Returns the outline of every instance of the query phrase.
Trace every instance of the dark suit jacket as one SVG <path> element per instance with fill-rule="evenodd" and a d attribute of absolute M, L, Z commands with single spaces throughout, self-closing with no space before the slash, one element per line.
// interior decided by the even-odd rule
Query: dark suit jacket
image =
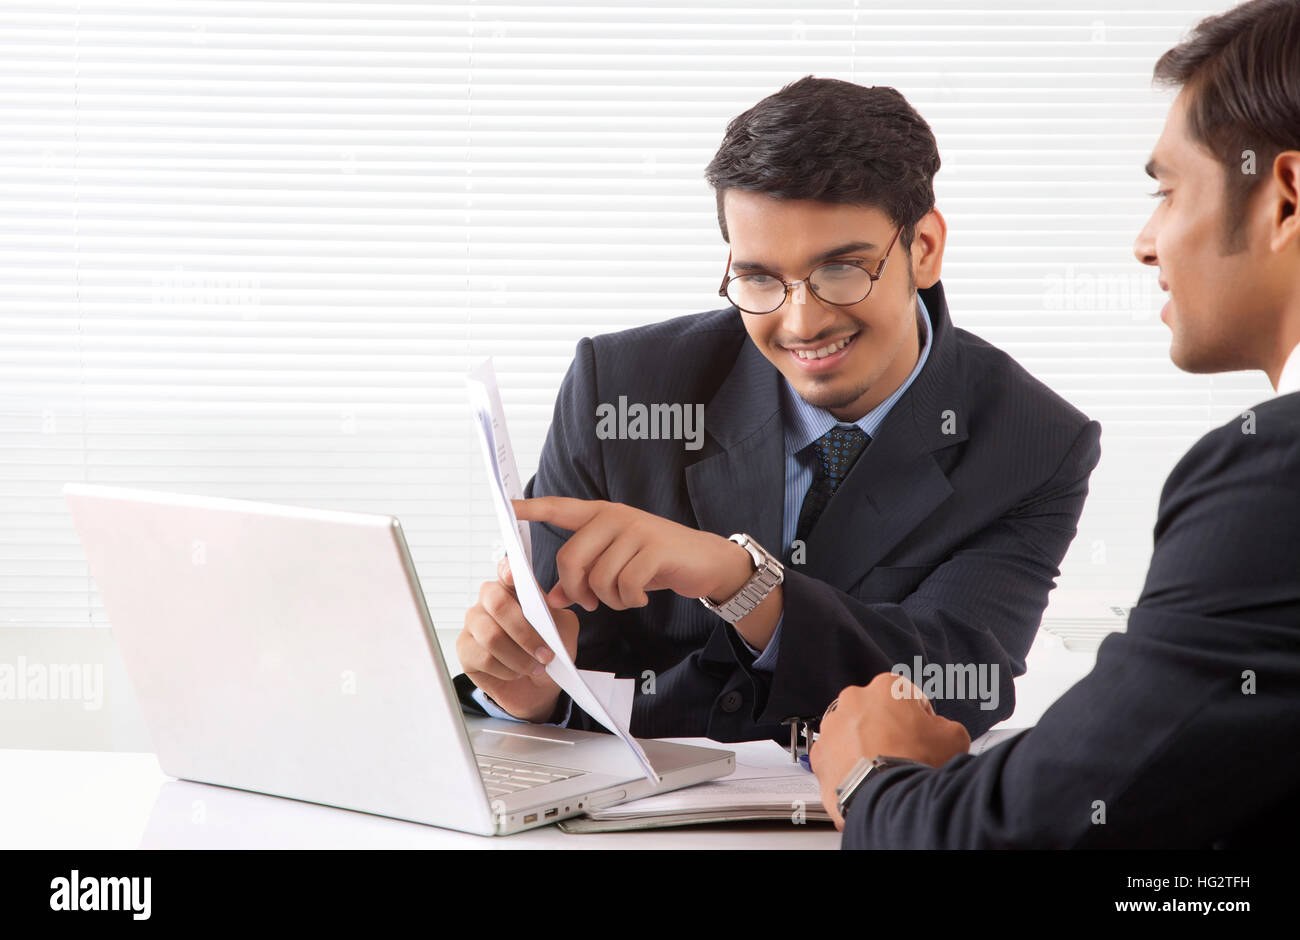
<path fill-rule="evenodd" d="M 1177 463 L 1162 492 L 1149 574 L 1126 631 L 1103 640 L 1094 670 L 1048 709 L 1037 726 L 976 757 L 961 755 L 939 768 L 897 768 L 868 779 L 847 812 L 844 847 L 1238 847 L 1264 843 L 1293 845 L 1300 832 L 1300 521 L 1300 392 L 1255 406 L 1255 434 L 1245 434 L 1240 418 L 1206 435 Z"/>
<path fill-rule="evenodd" d="M 759 671 L 733 628 L 693 599 L 654 591 L 647 607 L 625 611 L 576 609 L 580 622 L 578 665 L 638 678 L 631 730 L 636 736 L 707 736 L 719 741 L 790 737 L 783 718 L 819 716 L 839 691 L 919 655 L 927 662 L 998 665 L 999 707 L 985 710 L 974 699 L 935 701 L 936 709 L 979 734 L 1012 712 L 1014 676 L 1024 674 L 1024 661 L 1086 498 L 1088 478 L 1099 457 L 1100 427 L 1026 372 L 1005 353 L 951 323 L 940 284 L 921 293 L 934 322 L 930 356 L 843 482 L 807 540 L 807 564 L 786 566 L 780 649 L 774 673 Z M 581 341 L 561 388 L 537 472 L 525 492 L 621 502 L 721 536 L 745 531 L 775 554 L 781 554 L 785 461 L 779 373 L 749 339 L 737 309 L 730 307 Z M 631 403 L 705 403 L 705 442 L 693 452 L 680 440 L 603 440 L 596 435 L 596 407 L 623 396 Z M 545 589 L 556 583 L 555 553 L 570 534 L 536 522 L 531 525 L 535 573 Z M 569 727 L 600 728 L 577 708 Z M 647 669 L 654 673 L 653 694 L 641 693 Z M 470 684 L 462 675 L 457 682 L 468 709 Z"/>

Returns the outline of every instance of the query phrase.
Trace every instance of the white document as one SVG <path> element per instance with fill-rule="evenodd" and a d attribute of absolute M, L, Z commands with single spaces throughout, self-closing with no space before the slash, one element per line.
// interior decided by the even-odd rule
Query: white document
<path fill-rule="evenodd" d="M 618 679 L 611 673 L 580 670 L 568 655 L 532 569 L 530 547 L 526 525 L 516 518 L 510 500 L 524 497 L 503 416 L 493 368 L 489 359 L 470 373 L 467 383 L 500 530 L 503 537 L 517 595 L 523 614 L 555 655 L 545 671 L 584 711 L 626 743 L 639 771 L 656 784 L 661 780 L 640 745 L 629 733 L 634 679 Z"/>
<path fill-rule="evenodd" d="M 789 751 L 771 741 L 728 743 L 735 752 L 736 768 L 728 777 L 591 811 L 589 817 L 606 822 L 673 818 L 674 822 L 708 822 L 765 818 L 784 819 L 797 812 L 810 820 L 830 820 L 822 805 L 818 778 L 799 763 L 790 760 Z M 701 744 L 699 740 L 673 739 L 684 743 Z"/>
<path fill-rule="evenodd" d="M 523 487 L 506 427 L 501 399 L 490 357 L 469 373 L 469 386 L 471 401 L 477 413 L 486 412 L 491 422 L 494 445 L 493 455 L 496 470 L 507 499 L 523 499 Z M 523 549 L 531 567 L 532 558 L 529 523 L 515 520 Z"/>
<path fill-rule="evenodd" d="M 630 723 L 634 691 L 634 678 L 619 678 L 613 673 L 579 669 L 579 674 L 610 715 L 626 727 L 630 728 Z"/>
<path fill-rule="evenodd" d="M 570 820 L 560 825 L 568 831 L 600 831 L 762 819 L 785 819 L 798 811 L 806 821 L 829 821 L 830 817 L 821 802 L 819 778 L 790 758 L 789 750 L 769 740 L 727 744 L 735 751 L 736 768 L 730 776 L 677 790 L 589 811 L 587 819 Z M 1025 728 L 998 728 L 973 741 L 969 752 L 977 755 L 1022 732 Z M 712 743 L 683 738 L 674 740 L 686 744 Z"/>
<path fill-rule="evenodd" d="M 818 779 L 806 770 L 803 777 L 749 777 L 705 782 L 666 793 L 592 810 L 587 814 L 594 819 L 607 821 L 666 816 L 694 815 L 704 822 L 753 819 L 757 814 L 777 818 L 798 814 L 815 820 L 830 818 L 821 801 Z"/>

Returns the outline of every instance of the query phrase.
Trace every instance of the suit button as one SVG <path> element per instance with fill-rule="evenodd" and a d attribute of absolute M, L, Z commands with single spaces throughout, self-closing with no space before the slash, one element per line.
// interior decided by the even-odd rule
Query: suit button
<path fill-rule="evenodd" d="M 738 691 L 733 690 L 725 694 L 720 701 L 720 706 L 723 711 L 727 713 L 733 713 L 739 710 L 743 702 L 743 695 Z"/>

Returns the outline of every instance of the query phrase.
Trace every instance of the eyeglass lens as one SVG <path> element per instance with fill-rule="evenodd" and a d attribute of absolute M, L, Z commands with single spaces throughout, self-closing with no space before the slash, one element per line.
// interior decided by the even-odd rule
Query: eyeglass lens
<path fill-rule="evenodd" d="M 832 262 L 820 266 L 808 277 L 808 285 L 823 301 L 838 305 L 851 305 L 863 301 L 871 290 L 872 280 L 867 271 L 854 264 Z M 768 274 L 757 273 L 731 278 L 727 286 L 727 297 L 736 306 L 749 312 L 764 313 L 778 309 L 785 302 L 786 288 L 778 278 Z"/>

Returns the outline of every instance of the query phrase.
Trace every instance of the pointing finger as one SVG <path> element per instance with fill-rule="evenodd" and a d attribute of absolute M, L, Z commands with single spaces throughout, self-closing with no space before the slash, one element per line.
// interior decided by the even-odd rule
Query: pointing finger
<path fill-rule="evenodd" d="M 522 500 L 512 500 L 516 518 L 521 521 L 537 521 L 548 522 L 560 528 L 575 532 L 593 518 L 604 504 L 603 501 L 548 496 Z"/>

